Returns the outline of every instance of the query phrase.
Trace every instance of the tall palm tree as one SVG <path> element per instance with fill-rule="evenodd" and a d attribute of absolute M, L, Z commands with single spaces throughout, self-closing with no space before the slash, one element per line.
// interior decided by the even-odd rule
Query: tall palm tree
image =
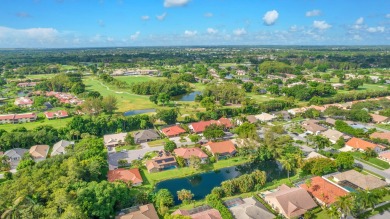
<path fill-rule="evenodd" d="M 286 156 L 279 158 L 278 160 L 282 166 L 287 172 L 288 178 L 289 180 L 289 174 L 291 170 L 295 167 L 294 163 L 293 161 L 292 163 L 293 159 L 292 157 L 284 157 Z"/>
<path fill-rule="evenodd" d="M 25 200 L 25 197 L 19 197 L 11 204 L 13 205 L 9 206 L 7 210 L 2 214 L 0 218 L 3 219 L 9 219 L 20 218 L 21 214 L 21 210 L 23 209 L 23 205 Z"/>
<path fill-rule="evenodd" d="M 363 209 L 372 208 L 372 210 L 374 210 L 375 205 L 379 203 L 380 201 L 380 196 L 378 196 L 378 193 L 371 192 L 364 190 L 359 190 L 359 191 L 355 193 L 355 200 Z"/>
<path fill-rule="evenodd" d="M 335 218 L 339 218 L 340 217 L 340 213 L 338 208 L 334 205 L 330 206 L 330 207 L 326 209 L 326 213 L 330 216 L 331 219 Z"/>
<path fill-rule="evenodd" d="M 339 210 L 342 214 L 343 217 L 345 217 L 350 214 L 351 214 L 352 204 L 352 200 L 350 196 L 349 195 L 347 196 L 342 196 L 338 197 L 336 202 L 335 204 Z"/>

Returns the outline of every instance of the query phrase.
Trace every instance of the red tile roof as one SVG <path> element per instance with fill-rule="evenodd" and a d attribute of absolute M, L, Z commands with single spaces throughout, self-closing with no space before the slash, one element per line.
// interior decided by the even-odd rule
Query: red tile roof
<path fill-rule="evenodd" d="M 336 201 L 338 197 L 347 195 L 349 193 L 348 192 L 330 183 L 321 177 L 317 176 L 312 178 L 311 179 L 311 184 L 309 189 L 306 184 L 301 184 L 300 187 L 307 190 L 310 193 L 315 197 L 323 202 L 327 204 L 331 204 L 335 202 Z"/>
<path fill-rule="evenodd" d="M 45 115 L 48 119 L 55 118 L 62 118 L 67 117 L 69 116 L 67 112 L 63 110 L 60 110 L 56 112 L 46 112 L 44 113 Z"/>
<path fill-rule="evenodd" d="M 375 149 L 377 147 L 384 147 L 380 145 L 379 145 L 363 140 L 359 138 L 353 137 L 353 138 L 349 140 L 346 144 L 346 145 L 351 147 L 353 148 L 365 150 L 368 148 Z"/>
<path fill-rule="evenodd" d="M 205 144 L 206 147 L 209 147 L 209 149 L 214 155 L 215 153 L 222 154 L 228 153 L 230 154 L 234 153 L 236 150 L 236 149 L 233 143 L 229 139 L 228 141 L 216 142 L 211 142 L 211 141 Z"/>
<path fill-rule="evenodd" d="M 110 170 L 108 173 L 108 180 L 109 182 L 113 182 L 117 180 L 121 180 L 125 182 L 132 181 L 133 185 L 134 184 L 142 183 L 143 181 L 139 171 L 138 168 L 128 169 L 118 168 L 120 169 Z"/>
<path fill-rule="evenodd" d="M 231 128 L 232 126 L 232 124 L 229 119 L 225 118 L 221 118 L 218 120 L 200 121 L 201 122 L 191 123 L 191 125 L 193 128 L 194 132 L 199 133 L 204 131 L 206 127 L 212 124 L 223 125 L 227 128 Z"/>
<path fill-rule="evenodd" d="M 378 154 L 379 159 L 380 158 L 384 159 L 388 161 L 390 161 L 390 151 L 385 151 Z"/>
<path fill-rule="evenodd" d="M 208 157 L 206 153 L 205 153 L 199 148 L 178 148 L 174 150 L 174 152 L 176 155 L 177 156 L 185 158 L 183 159 L 188 159 L 192 156 L 195 156 L 201 158 L 206 158 Z"/>
<path fill-rule="evenodd" d="M 385 132 L 383 133 L 377 132 L 373 133 L 370 135 L 370 138 L 375 139 L 373 138 L 377 138 L 387 140 L 390 142 L 390 132 Z"/>
<path fill-rule="evenodd" d="M 174 125 L 176 126 L 172 126 L 170 127 L 164 128 L 161 130 L 164 134 L 165 135 L 169 137 L 178 135 L 186 132 L 185 130 L 178 125 Z"/>
<path fill-rule="evenodd" d="M 388 121 L 389 118 L 388 117 L 376 114 L 370 114 L 372 118 L 373 122 L 377 123 L 381 123 L 387 121 Z"/>

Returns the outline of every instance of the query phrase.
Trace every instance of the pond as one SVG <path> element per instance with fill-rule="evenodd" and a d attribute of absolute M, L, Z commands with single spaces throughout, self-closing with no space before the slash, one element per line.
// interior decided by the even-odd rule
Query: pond
<path fill-rule="evenodd" d="M 144 109 L 140 110 L 131 110 L 124 113 L 124 116 L 129 116 L 141 114 L 147 113 L 154 112 L 157 110 L 155 109 Z"/>
<path fill-rule="evenodd" d="M 195 91 L 190 93 L 189 94 L 183 95 L 182 95 L 175 97 L 175 100 L 180 101 L 194 101 L 197 94 L 201 95 L 200 94 L 203 92 L 199 91 Z"/>
<path fill-rule="evenodd" d="M 250 173 L 257 169 L 265 171 L 267 174 L 267 181 L 272 181 L 276 179 L 284 178 L 288 177 L 287 176 L 286 172 L 280 169 L 277 164 L 273 161 L 267 161 L 261 162 L 252 163 L 236 166 L 225 168 L 218 170 L 195 175 L 190 176 L 185 178 L 181 178 L 163 181 L 156 185 L 156 191 L 160 189 L 167 189 L 171 192 L 174 197 L 175 204 L 181 204 L 177 197 L 177 191 L 184 189 L 190 190 L 194 195 L 193 200 L 203 199 L 206 195 L 210 194 L 211 190 L 215 187 L 219 186 L 224 181 L 235 178 L 243 174 Z"/>

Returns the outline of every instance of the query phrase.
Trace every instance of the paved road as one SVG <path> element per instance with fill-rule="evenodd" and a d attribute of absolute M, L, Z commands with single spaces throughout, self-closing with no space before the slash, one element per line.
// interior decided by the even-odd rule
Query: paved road
<path fill-rule="evenodd" d="M 150 146 L 146 143 L 141 143 L 141 145 L 142 149 L 125 151 L 123 152 L 119 152 L 109 153 L 108 156 L 109 169 L 112 170 L 118 167 L 118 161 L 124 159 L 131 163 L 131 161 L 142 158 L 146 153 L 153 151 L 159 151 L 163 149 L 163 146 L 153 147 L 148 147 Z"/>
<path fill-rule="evenodd" d="M 378 169 L 369 165 L 359 161 L 355 159 L 355 163 L 362 165 L 364 169 L 366 169 L 377 174 L 382 176 L 386 178 L 386 181 L 390 181 L 390 175 L 389 171 L 383 170 Z"/>

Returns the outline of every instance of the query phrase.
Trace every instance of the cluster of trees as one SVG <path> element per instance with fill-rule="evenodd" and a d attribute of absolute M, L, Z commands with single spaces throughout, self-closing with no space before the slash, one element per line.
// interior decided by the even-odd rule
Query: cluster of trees
<path fill-rule="evenodd" d="M 354 163 L 354 159 L 352 155 L 348 153 L 344 152 L 342 152 L 338 154 L 337 153 L 335 161 L 329 158 L 311 158 L 305 161 L 301 168 L 304 174 L 320 175 L 319 176 L 323 175 L 337 171 L 337 169 L 349 169 L 353 168 Z"/>
<path fill-rule="evenodd" d="M 84 139 L 77 144 L 64 155 L 59 155 L 21 169 L 8 180 L 0 184 L 0 214 L 2 214 L 2 218 L 108 218 L 113 216 L 117 210 L 131 206 L 134 202 L 134 198 L 129 187 L 124 183 L 119 182 L 109 183 L 105 180 L 108 170 L 107 157 L 107 153 L 101 140 L 97 139 Z"/>
<path fill-rule="evenodd" d="M 259 70 L 260 73 L 264 75 L 278 73 L 290 73 L 294 72 L 294 68 L 293 68 L 289 65 L 283 62 L 275 61 L 264 61 L 258 66 Z"/>
<path fill-rule="evenodd" d="M 316 96 L 310 99 L 309 104 L 312 105 L 319 105 L 336 103 L 340 103 L 358 100 L 363 100 L 373 98 L 389 96 L 390 94 L 390 90 L 379 90 L 377 91 L 356 92 L 342 93 L 338 93 L 332 97 L 325 98 L 323 97 L 318 97 Z"/>
<path fill-rule="evenodd" d="M 357 137 L 366 137 L 367 135 L 367 133 L 362 129 L 358 128 L 354 128 L 350 126 L 345 122 L 340 120 L 337 120 L 335 124 L 335 129 L 339 131 L 347 134 L 350 135 Z"/>
<path fill-rule="evenodd" d="M 47 91 L 66 92 L 71 92 L 75 94 L 79 94 L 85 92 L 85 85 L 82 81 L 82 75 L 79 73 L 62 73 L 56 75 L 50 79 L 45 80 L 41 82 L 35 86 L 35 90 Z"/>
<path fill-rule="evenodd" d="M 217 83 L 208 84 L 206 88 L 203 93 L 203 97 L 202 99 L 206 97 L 214 97 L 215 101 L 218 101 L 224 103 L 230 103 L 234 104 L 241 103 L 241 102 L 245 97 L 245 92 L 243 89 L 239 88 L 237 84 L 229 82 L 224 82 L 226 83 L 222 83 L 216 84 Z M 224 105 L 226 104 L 222 104 L 220 105 Z"/>
<path fill-rule="evenodd" d="M 173 82 L 168 80 L 160 80 L 158 81 L 151 81 L 135 83 L 131 85 L 131 89 L 135 94 L 144 95 L 157 95 L 161 93 L 165 93 L 169 95 L 170 96 L 176 96 L 181 95 L 187 93 L 190 86 L 186 83 Z"/>
<path fill-rule="evenodd" d="M 99 97 L 95 98 L 96 97 L 87 98 L 80 106 L 83 112 L 89 115 L 98 115 L 102 112 L 104 112 L 110 114 L 114 113 L 114 112 L 117 108 L 117 106 L 118 102 L 116 97 L 112 95 L 108 95 L 110 96 L 103 97 Z"/>
<path fill-rule="evenodd" d="M 98 78 L 104 82 L 117 87 L 118 88 L 129 88 L 130 86 L 126 82 L 118 80 L 111 76 L 107 74 L 100 74 Z"/>
<path fill-rule="evenodd" d="M 281 92 L 290 97 L 293 97 L 299 100 L 310 100 L 313 96 L 322 97 L 330 96 L 336 94 L 336 90 L 329 84 L 328 84 L 313 82 L 314 83 L 310 83 L 310 86 L 302 85 L 298 85 L 288 88 L 290 87 L 284 87 Z"/>
<path fill-rule="evenodd" d="M 227 219 L 234 219 L 234 218 L 229 210 L 223 203 L 219 196 L 215 194 L 210 194 L 206 196 L 206 200 L 207 204 L 211 206 L 212 208 L 217 209 L 220 213 L 222 217 L 222 218 Z"/>

